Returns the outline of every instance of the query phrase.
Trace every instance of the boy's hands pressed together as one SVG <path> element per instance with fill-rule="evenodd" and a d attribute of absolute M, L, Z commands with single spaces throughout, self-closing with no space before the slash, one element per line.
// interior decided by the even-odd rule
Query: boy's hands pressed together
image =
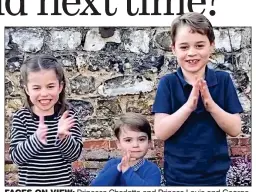
<path fill-rule="evenodd" d="M 191 112 L 193 112 L 197 107 L 199 95 L 199 78 L 198 80 L 196 76 L 196 82 L 194 84 L 191 92 L 187 102 L 185 104 L 190 111 Z"/>
<path fill-rule="evenodd" d="M 67 111 L 65 111 L 59 121 L 58 125 L 58 129 L 57 136 L 58 136 L 60 140 L 64 139 L 65 137 L 71 135 L 70 131 L 69 133 L 70 127 L 71 129 L 74 125 L 74 121 L 75 121 L 73 117 L 72 115 L 72 117 L 68 117 L 69 112 Z"/>
<path fill-rule="evenodd" d="M 213 99 L 212 98 L 207 85 L 206 81 L 201 78 L 199 80 L 196 76 L 196 81 L 193 86 L 192 90 L 188 99 L 188 100 L 185 105 L 189 110 L 190 112 L 194 112 L 192 111 L 196 110 L 198 102 L 199 94 L 200 92 L 203 102 L 203 103 L 207 111 L 210 112 L 213 110 L 215 103 Z"/>
<path fill-rule="evenodd" d="M 205 107 L 208 112 L 212 112 L 211 111 L 213 108 L 215 103 L 213 99 L 212 98 L 207 85 L 206 81 L 202 79 L 200 79 L 199 82 L 199 86 L 201 95 L 203 102 L 203 103 Z"/>
<path fill-rule="evenodd" d="M 47 138 L 46 140 L 47 132 L 47 127 L 44 123 L 44 116 L 39 116 L 39 124 L 38 128 L 36 132 L 36 135 L 40 142 L 44 144 L 47 144 Z"/>

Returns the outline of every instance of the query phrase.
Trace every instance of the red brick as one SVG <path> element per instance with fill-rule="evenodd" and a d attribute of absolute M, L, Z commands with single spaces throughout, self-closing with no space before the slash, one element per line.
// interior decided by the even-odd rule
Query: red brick
<path fill-rule="evenodd" d="M 76 161 L 72 163 L 72 168 L 78 169 L 79 168 L 83 167 L 83 163 L 80 161 Z"/>
<path fill-rule="evenodd" d="M 155 159 L 159 159 L 160 158 L 161 159 L 163 155 L 163 148 L 159 148 L 158 150 L 148 150 L 148 151 L 145 157 L 148 158 Z"/>
<path fill-rule="evenodd" d="M 109 140 L 86 140 L 85 142 L 84 140 L 83 146 L 84 148 L 89 149 L 109 149 Z"/>
<path fill-rule="evenodd" d="M 252 159 L 252 154 L 250 152 L 246 157 L 246 158 L 251 159 Z"/>
<path fill-rule="evenodd" d="M 10 143 L 5 143 L 5 151 L 9 151 Z"/>
<path fill-rule="evenodd" d="M 117 149 L 116 140 L 110 140 L 109 143 L 109 148 L 112 149 Z"/>
<path fill-rule="evenodd" d="M 119 157 L 122 155 L 121 151 L 118 149 L 114 149 L 112 150 L 108 153 L 110 158 L 114 158 Z"/>
<path fill-rule="evenodd" d="M 8 151 L 5 151 L 5 164 L 12 164 L 12 160 L 11 159 Z"/>
<path fill-rule="evenodd" d="M 106 163 L 106 161 L 87 161 L 83 160 L 85 161 L 75 161 L 78 163 L 74 164 L 73 162 L 72 167 L 72 168 L 76 170 L 78 169 L 85 168 L 88 170 L 89 169 L 102 169 Z"/>
<path fill-rule="evenodd" d="M 239 138 L 239 144 L 242 146 L 246 146 L 251 144 L 250 138 L 246 137 L 248 138 Z"/>
<path fill-rule="evenodd" d="M 144 156 L 147 158 L 156 158 L 157 157 L 156 154 L 157 154 L 156 150 L 148 150 L 147 154 Z"/>
<path fill-rule="evenodd" d="M 238 156 L 246 156 L 250 154 L 251 154 L 251 146 L 241 146 L 239 147 L 231 147 L 231 156 L 235 157 Z"/>
<path fill-rule="evenodd" d="M 234 146 L 238 146 L 239 144 L 239 139 L 237 138 L 228 138 L 228 143 L 230 147 Z"/>
<path fill-rule="evenodd" d="M 80 156 L 78 160 L 82 160 L 80 161 L 87 160 L 92 160 L 96 161 L 99 160 L 99 161 L 103 160 L 108 159 L 109 155 L 109 150 L 103 149 L 93 149 L 91 150 L 87 149 L 83 149 Z"/>

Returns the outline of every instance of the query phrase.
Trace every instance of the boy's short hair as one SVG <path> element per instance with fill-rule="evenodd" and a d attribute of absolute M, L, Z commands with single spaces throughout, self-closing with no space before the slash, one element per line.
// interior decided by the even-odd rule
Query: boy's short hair
<path fill-rule="evenodd" d="M 142 132 L 146 133 L 148 137 L 148 140 L 151 140 L 151 127 L 149 121 L 143 115 L 136 113 L 127 113 L 125 114 L 124 114 L 116 121 L 114 129 L 115 136 L 119 139 L 120 133 L 122 131 L 122 127 L 127 126 L 131 129 L 135 131 Z"/>
<path fill-rule="evenodd" d="M 177 29 L 181 26 L 185 25 L 189 26 L 192 30 L 194 32 L 207 36 L 211 44 L 212 43 L 213 43 L 215 39 L 215 37 L 212 25 L 210 21 L 202 14 L 194 12 L 190 12 L 182 15 L 173 20 L 171 27 L 171 35 L 172 45 L 175 45 L 175 38 L 177 33 Z"/>

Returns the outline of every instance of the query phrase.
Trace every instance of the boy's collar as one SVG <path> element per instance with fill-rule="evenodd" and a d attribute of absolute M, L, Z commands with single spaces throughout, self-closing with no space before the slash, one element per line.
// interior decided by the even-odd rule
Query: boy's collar
<path fill-rule="evenodd" d="M 144 158 L 140 159 L 135 165 L 131 166 L 132 167 L 134 171 L 136 171 L 144 164 L 145 160 Z"/>
<path fill-rule="evenodd" d="M 217 85 L 218 81 L 217 83 L 217 78 L 215 73 L 214 70 L 210 69 L 206 64 L 205 73 L 205 79 L 209 88 L 210 87 Z M 185 80 L 183 75 L 181 67 L 180 66 L 177 70 L 177 74 L 179 78 L 180 79 L 183 86 L 184 88 L 187 84 L 188 86 L 188 84 Z"/>

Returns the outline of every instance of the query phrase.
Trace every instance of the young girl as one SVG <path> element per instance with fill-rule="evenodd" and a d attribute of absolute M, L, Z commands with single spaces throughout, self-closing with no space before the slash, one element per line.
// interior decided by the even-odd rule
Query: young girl
<path fill-rule="evenodd" d="M 44 56 L 36 56 L 25 61 L 21 68 L 21 78 L 23 85 L 25 96 L 25 106 L 16 112 L 13 116 L 11 133 L 10 156 L 13 162 L 19 166 L 19 185 L 24 186 L 71 186 L 71 162 L 77 160 L 81 153 L 82 145 L 82 138 L 80 129 L 75 111 L 68 106 L 65 99 L 65 81 L 64 72 L 61 66 L 53 56 L 42 55 Z"/>

